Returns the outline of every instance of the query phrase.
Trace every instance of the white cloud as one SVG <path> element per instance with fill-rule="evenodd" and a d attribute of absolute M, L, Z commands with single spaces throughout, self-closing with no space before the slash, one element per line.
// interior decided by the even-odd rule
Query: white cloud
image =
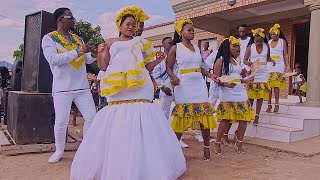
<path fill-rule="evenodd" d="M 15 20 L 7 18 L 4 18 L 0 19 L 0 27 L 11 28 L 18 29 L 22 29 L 20 30 L 24 29 L 24 23 L 23 21 Z"/>
<path fill-rule="evenodd" d="M 70 0 L 32 0 L 33 4 L 34 3 L 36 10 L 45 10 L 51 12 L 52 12 L 56 9 L 61 7 L 65 7 L 70 8 L 72 7 L 72 1 Z"/>
<path fill-rule="evenodd" d="M 158 15 L 149 15 L 149 20 L 146 21 L 145 27 L 146 27 L 162 23 L 165 18 L 164 16 Z"/>
<path fill-rule="evenodd" d="M 102 36 L 106 39 L 114 37 L 117 37 L 118 33 L 118 31 L 115 23 L 117 14 L 116 12 L 107 12 L 100 15 L 97 20 L 97 24 L 101 26 L 101 32 Z"/>

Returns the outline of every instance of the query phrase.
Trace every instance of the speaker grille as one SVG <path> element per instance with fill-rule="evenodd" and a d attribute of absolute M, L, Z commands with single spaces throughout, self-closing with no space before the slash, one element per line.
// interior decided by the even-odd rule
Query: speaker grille
<path fill-rule="evenodd" d="M 53 14 L 43 11 L 37 13 L 31 14 L 26 16 L 25 23 L 24 49 L 23 71 L 21 87 L 23 91 L 32 92 L 51 92 L 52 80 L 52 76 L 49 65 L 43 55 L 43 52 L 41 47 L 41 43 L 43 36 L 54 29 L 55 29 L 55 23 L 53 19 Z"/>

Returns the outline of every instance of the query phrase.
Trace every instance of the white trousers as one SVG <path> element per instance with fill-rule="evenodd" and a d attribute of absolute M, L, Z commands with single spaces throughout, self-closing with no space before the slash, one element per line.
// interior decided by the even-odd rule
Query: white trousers
<path fill-rule="evenodd" d="M 170 112 L 171 108 L 171 105 L 174 100 L 174 95 L 170 96 L 167 95 L 163 92 L 161 90 L 159 96 L 160 100 L 160 104 L 161 108 L 164 112 L 167 119 L 169 119 Z"/>
<path fill-rule="evenodd" d="M 83 116 L 85 120 L 83 130 L 83 135 L 85 135 L 91 124 L 96 114 L 96 110 L 92 95 L 90 91 L 80 91 L 82 92 L 59 93 L 53 95 L 53 99 L 55 111 L 55 122 L 54 129 L 55 141 L 56 151 L 64 151 L 66 139 L 66 135 L 67 127 L 69 123 L 70 114 L 72 102 L 74 102 L 80 112 Z"/>

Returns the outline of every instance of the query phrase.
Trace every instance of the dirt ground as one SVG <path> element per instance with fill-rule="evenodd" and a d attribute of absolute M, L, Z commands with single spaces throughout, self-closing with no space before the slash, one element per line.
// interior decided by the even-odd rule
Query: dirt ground
<path fill-rule="evenodd" d="M 183 150 L 187 161 L 187 170 L 179 180 L 217 180 L 222 179 L 226 180 L 233 179 L 258 180 L 262 179 L 275 180 L 285 179 L 296 180 L 316 180 L 320 179 L 320 155 L 309 157 L 300 156 L 274 150 L 270 150 L 252 145 L 244 144 L 245 154 L 236 154 L 234 146 L 222 146 L 223 154 L 216 156 L 211 147 L 211 155 L 212 159 L 209 163 L 202 160 L 203 145 L 195 140 L 193 134 L 188 132 L 183 138 L 186 143 L 191 147 Z M 60 162 L 55 164 L 48 164 L 47 161 L 52 153 L 30 154 L 15 156 L 8 156 L 0 155 L 0 180 L 65 180 L 69 179 L 71 163 L 75 152 L 66 152 Z M 74 128 L 70 126 L 69 130 L 78 131 L 82 126 L 82 120 L 77 123 L 81 125 Z"/>
<path fill-rule="evenodd" d="M 280 179 L 305 179 L 309 180 L 314 179 L 320 179 L 320 156 L 308 157 L 303 157 L 291 154 L 269 150 L 255 146 L 249 145 L 245 145 L 246 154 L 242 155 L 236 154 L 233 147 L 223 146 L 223 154 L 218 156 L 212 153 L 212 160 L 209 162 L 205 162 L 201 160 L 202 154 L 202 145 L 194 140 L 192 136 L 188 136 L 184 141 L 190 145 L 190 148 L 184 150 L 187 161 L 187 172 L 179 179 L 184 180 L 196 180 L 227 179 Z M 61 162 L 56 164 L 48 164 L 46 160 L 50 157 L 51 153 L 21 155 L 17 156 L 8 156 L 0 155 L 0 180 L 64 180 L 69 178 L 70 168 L 74 154 L 74 152 L 66 152 Z"/>

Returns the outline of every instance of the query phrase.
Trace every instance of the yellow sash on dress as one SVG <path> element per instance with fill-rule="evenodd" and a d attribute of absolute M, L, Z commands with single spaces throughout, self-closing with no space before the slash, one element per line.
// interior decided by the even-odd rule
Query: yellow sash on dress
<path fill-rule="evenodd" d="M 274 55 L 276 56 L 271 56 L 270 55 L 271 59 L 276 60 L 281 60 L 281 57 L 279 56 Z"/>
<path fill-rule="evenodd" d="M 195 72 L 201 72 L 201 68 L 193 68 L 189 69 L 182 69 L 180 70 L 180 74 L 185 74 Z"/>

